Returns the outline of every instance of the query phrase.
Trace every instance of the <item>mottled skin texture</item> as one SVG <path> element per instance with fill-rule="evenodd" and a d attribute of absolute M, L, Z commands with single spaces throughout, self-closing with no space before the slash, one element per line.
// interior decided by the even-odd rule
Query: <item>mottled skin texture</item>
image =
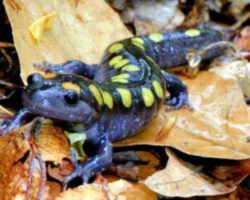
<path fill-rule="evenodd" d="M 187 63 L 185 56 L 189 52 L 190 48 L 198 50 L 213 42 L 222 40 L 221 34 L 212 30 L 202 30 L 197 34 L 191 36 L 183 32 L 175 32 L 164 34 L 156 34 L 128 39 L 117 43 L 108 48 L 106 55 L 100 65 L 87 65 L 81 62 L 73 60 L 63 64 L 55 65 L 51 68 L 48 63 L 40 68 L 47 72 L 58 73 L 46 78 L 38 74 L 34 74 L 29 77 L 28 84 L 23 93 L 23 103 L 26 110 L 19 112 L 24 116 L 26 112 L 64 121 L 72 124 L 76 126 L 78 124 L 82 125 L 81 130 L 86 133 L 89 140 L 99 148 L 97 155 L 91 158 L 86 162 L 81 164 L 75 161 L 75 171 L 64 180 L 66 184 L 76 177 L 81 177 L 84 183 L 88 182 L 91 177 L 107 168 L 112 162 L 112 147 L 111 142 L 123 139 L 133 135 L 141 131 L 157 114 L 161 104 L 165 103 L 175 109 L 179 108 L 185 104 L 189 106 L 187 90 L 186 86 L 176 77 L 162 70 L 162 68 L 166 68 Z M 219 55 L 211 50 L 204 55 L 203 59 L 209 59 Z M 101 95 L 95 97 L 90 85 L 94 86 Z M 20 120 L 17 115 L 12 124 L 11 129 L 17 125 Z M 104 98 L 102 91 L 107 92 L 111 96 L 113 104 L 108 98 Z M 133 70 L 127 71 L 123 67 L 132 65 Z M 170 98 L 164 99 L 166 90 L 170 93 Z M 125 90 L 124 96 L 118 92 L 119 88 Z M 159 83 L 155 90 L 153 86 L 153 81 Z M 142 94 L 143 87 L 147 89 L 144 96 Z M 63 83 L 73 83 L 69 86 L 63 86 Z M 121 74 L 128 74 L 123 77 L 115 77 Z M 110 61 L 116 57 L 113 63 Z M 6 129 L 10 125 L 6 124 Z M 128 93 L 131 95 L 130 99 Z"/>

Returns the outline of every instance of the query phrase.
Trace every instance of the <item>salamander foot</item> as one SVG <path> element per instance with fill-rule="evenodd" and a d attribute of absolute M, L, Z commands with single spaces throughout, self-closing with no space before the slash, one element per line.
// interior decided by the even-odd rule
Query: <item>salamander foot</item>
<path fill-rule="evenodd" d="M 112 164 L 112 158 L 113 154 L 112 145 L 107 136 L 103 136 L 100 140 L 98 144 L 99 149 L 97 155 L 93 157 L 88 159 L 87 161 L 83 163 L 79 163 L 76 158 L 76 154 L 72 151 L 73 164 L 75 165 L 75 169 L 73 173 L 66 177 L 63 182 L 64 186 L 68 187 L 66 186 L 72 181 L 76 178 L 80 178 L 82 180 L 82 184 L 88 183 L 90 179 L 98 173 L 102 172 L 103 171 Z"/>

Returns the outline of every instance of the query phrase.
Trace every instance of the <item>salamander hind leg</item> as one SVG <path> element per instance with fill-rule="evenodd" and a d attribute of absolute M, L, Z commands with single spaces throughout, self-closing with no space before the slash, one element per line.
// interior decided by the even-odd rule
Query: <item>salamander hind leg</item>
<path fill-rule="evenodd" d="M 71 181 L 78 177 L 81 178 L 83 184 L 88 183 L 90 179 L 90 178 L 94 177 L 97 173 L 99 173 L 103 171 L 112 164 L 112 156 L 113 152 L 112 149 L 112 145 L 108 137 L 107 136 L 103 136 L 99 141 L 98 146 L 99 147 L 97 155 L 93 157 L 88 159 L 87 161 L 83 163 L 78 163 L 73 157 L 73 161 L 75 165 L 75 169 L 73 173 L 68 176 L 64 179 L 64 186 L 68 186 Z"/>
<path fill-rule="evenodd" d="M 171 107 L 168 109 L 178 109 L 185 105 L 189 108 L 192 109 L 193 109 L 191 104 L 189 101 L 187 88 L 185 84 L 173 74 L 170 74 L 164 71 L 161 71 L 166 81 L 166 88 L 169 93 L 170 93 L 170 97 L 166 98 L 165 100 L 165 104 L 169 105 Z"/>

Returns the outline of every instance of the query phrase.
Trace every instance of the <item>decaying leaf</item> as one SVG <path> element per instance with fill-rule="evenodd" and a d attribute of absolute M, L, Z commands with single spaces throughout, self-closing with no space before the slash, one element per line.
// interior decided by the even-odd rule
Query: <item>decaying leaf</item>
<path fill-rule="evenodd" d="M 248 26 L 244 28 L 241 32 L 241 36 L 237 42 L 237 46 L 242 50 L 245 51 L 250 52 L 250 26 Z"/>
<path fill-rule="evenodd" d="M 70 159 L 71 157 L 69 154 L 69 145 L 67 140 L 62 129 L 58 127 L 54 127 L 51 121 L 47 121 L 43 123 L 38 136 L 38 142 L 41 152 L 42 157 L 44 160 L 53 162 L 55 165 L 60 164 L 62 163 L 63 159 L 67 158 Z"/>
<path fill-rule="evenodd" d="M 44 61 L 59 63 L 72 59 L 78 59 L 88 63 L 99 63 L 106 47 L 112 42 L 132 36 L 121 22 L 117 14 L 105 4 L 103 0 L 80 1 L 76 0 L 35 0 L 27 2 L 26 0 L 4 0 L 5 5 L 12 25 L 15 43 L 21 63 L 23 81 L 29 74 L 34 72 L 33 63 L 40 63 Z M 187 153 L 207 157 L 235 159 L 245 159 L 250 157 L 249 139 L 250 121 L 250 109 L 246 107 L 242 94 L 235 80 L 226 80 L 214 74 L 207 72 L 202 72 L 194 79 L 182 78 L 188 85 L 191 101 L 195 109 L 191 111 L 185 108 L 178 111 L 165 112 L 165 108 L 162 109 L 158 116 L 144 132 L 135 137 L 122 141 L 117 145 L 146 144 L 170 146 Z M 49 196 L 58 200 L 68 199 L 129 200 L 157 199 L 157 195 L 142 184 L 135 184 L 122 180 L 96 186 L 96 184 L 83 186 L 65 191 L 57 196 L 61 189 L 61 185 L 51 182 L 45 182 L 41 172 L 46 160 L 55 164 L 56 168 L 49 167 L 48 174 L 57 180 L 61 181 L 69 168 L 63 159 L 69 157 L 67 141 L 61 129 L 50 124 L 43 124 L 36 142 L 30 143 L 22 132 L 13 133 L 4 138 L 0 138 L 0 154 L 1 158 L 0 165 L 0 196 L 6 199 L 22 199 L 28 196 L 34 197 L 42 193 L 44 200 Z M 243 176 L 232 181 L 232 168 L 219 168 L 210 176 L 203 174 L 200 167 L 181 160 L 169 151 L 168 154 L 170 158 L 166 169 L 155 173 L 144 182 L 153 190 L 167 196 L 178 196 L 187 197 L 197 195 L 215 195 L 227 193 L 234 190 L 237 184 L 248 171 L 247 167 L 233 169 L 241 171 Z M 176 5 L 169 14 L 168 25 L 175 26 L 182 22 L 183 17 Z M 144 169 L 144 178 L 153 171 L 152 169 Z M 229 170 L 225 177 L 220 171 Z M 27 189 L 34 190 L 27 195 Z M 141 21 L 137 20 L 139 28 Z M 172 20 L 175 15 L 177 21 Z M 41 154 L 40 160 L 36 158 Z M 32 152 L 29 156 L 26 152 Z M 250 164 L 247 160 L 246 165 Z"/>
<path fill-rule="evenodd" d="M 250 198 L 250 193 L 248 191 L 244 191 L 241 187 L 238 187 L 235 191 L 229 194 L 225 195 L 218 196 L 214 197 L 206 197 L 206 200 L 249 200 Z"/>
<path fill-rule="evenodd" d="M 61 193 L 55 200 L 110 200 L 145 200 L 143 199 L 157 200 L 157 198 L 156 194 L 148 189 L 145 185 L 141 184 L 132 184 L 124 180 L 118 180 L 104 185 L 94 184 L 89 184 L 72 189 L 67 190 Z"/>
<path fill-rule="evenodd" d="M 108 168 L 108 173 L 128 180 L 137 181 L 143 180 L 150 175 L 151 175 L 156 172 L 159 168 L 161 168 L 166 158 L 164 157 L 160 157 L 159 152 L 153 152 L 157 155 L 152 154 L 154 153 L 147 152 L 145 148 L 144 147 L 145 151 L 141 150 L 142 151 L 134 151 L 134 154 L 130 155 L 128 154 L 129 152 L 122 157 L 123 156 L 118 157 L 116 152 L 113 156 L 113 164 L 112 166 Z M 138 157 L 133 157 L 131 156 L 135 155 Z M 127 162 L 124 161 L 126 158 Z"/>
<path fill-rule="evenodd" d="M 243 93 L 246 97 L 250 97 L 250 62 L 248 66 L 246 66 L 245 75 L 244 77 L 239 80 L 239 83 Z"/>
<path fill-rule="evenodd" d="M 230 11 L 235 15 L 237 15 L 242 14 L 243 9 L 249 5 L 250 3 L 250 1 L 248 0 L 241 0 L 239 1 L 231 1 Z"/>
<path fill-rule="evenodd" d="M 62 188 L 61 184 L 60 184 L 57 182 L 47 181 L 46 184 L 49 188 L 49 195 L 48 195 L 50 200 L 51 199 L 53 200 L 57 198 L 55 197 L 58 197 L 61 192 L 61 188 Z"/>
<path fill-rule="evenodd" d="M 182 25 L 185 27 L 196 27 L 196 26 L 205 22 L 208 21 L 209 16 L 207 6 L 206 4 L 209 4 L 208 2 L 209 1 L 201 0 L 196 0 L 193 6 L 191 11 L 190 11 L 185 19 L 184 23 Z M 210 4 L 211 6 L 215 7 L 213 5 Z M 211 2 L 215 3 L 214 1 Z"/>
<path fill-rule="evenodd" d="M 78 3 L 74 0 L 36 0 L 27 2 L 26 0 L 5 0 L 4 3 L 12 26 L 13 36 L 20 60 L 23 80 L 25 81 L 28 75 L 36 71 L 33 66 L 34 63 L 41 63 L 44 61 L 55 63 L 61 63 L 69 60 L 76 59 L 89 63 L 98 63 L 101 59 L 107 46 L 113 42 L 132 36 L 122 23 L 117 14 L 102 0 L 78 1 Z M 29 31 L 29 27 L 40 19 L 53 13 L 54 13 L 50 28 L 45 28 L 43 23 L 36 23 L 36 36 L 39 36 L 39 42 L 35 42 L 32 35 Z"/>
<path fill-rule="evenodd" d="M 174 153 L 169 150 L 166 151 L 169 157 L 167 167 L 163 170 L 159 171 L 146 179 L 145 183 L 149 188 L 158 193 L 165 196 L 170 197 L 181 197 L 204 196 L 218 195 L 225 194 L 231 192 L 236 189 L 237 185 L 249 172 L 246 172 L 239 177 L 235 180 L 233 179 L 219 180 L 211 176 L 206 175 L 202 172 L 203 166 L 201 165 L 193 165 L 189 163 L 183 161 L 178 158 Z"/>
<path fill-rule="evenodd" d="M 158 116 L 146 130 L 134 137 L 126 139 L 116 144 L 118 145 L 146 144 L 171 146 L 189 154 L 207 157 L 234 159 L 246 159 L 250 157 L 249 138 L 250 122 L 250 114 L 245 103 L 242 93 L 236 81 L 230 79 L 226 80 L 210 72 L 201 72 L 196 78 L 192 79 L 183 78 L 189 90 L 190 96 L 190 101 L 194 108 L 193 112 L 185 108 L 176 111 L 166 112 L 163 108 Z M 165 135 L 161 133 L 164 126 L 171 118 L 176 118 L 176 122 L 171 130 L 166 131 Z M 161 140 L 158 139 L 160 133 Z"/>
<path fill-rule="evenodd" d="M 227 79 L 240 80 L 245 78 L 246 77 L 246 73 L 247 71 L 250 67 L 250 63 L 245 60 L 238 60 L 240 61 L 235 61 L 221 65 L 218 67 L 211 68 L 209 71 L 214 73 L 223 78 L 223 79 Z"/>
<path fill-rule="evenodd" d="M 221 77 L 225 79 L 232 79 L 237 80 L 239 84 L 244 96 L 249 97 L 250 97 L 250 62 L 249 62 L 246 60 L 242 60 L 240 61 L 236 61 L 228 63 L 220 67 L 213 68 L 208 71 L 210 71 L 215 73 Z"/>
<path fill-rule="evenodd" d="M 145 185 L 141 184 L 134 184 L 127 182 L 129 181 L 122 180 L 118 180 L 111 183 L 110 183 L 105 187 L 108 193 L 109 198 L 112 200 L 120 199 L 129 200 L 145 200 L 143 199 L 157 200 L 157 198 L 156 194 L 148 189 Z"/>
<path fill-rule="evenodd" d="M 63 182 L 63 181 L 67 175 L 71 174 L 73 172 L 74 168 L 74 166 L 73 166 L 71 161 L 66 159 L 62 161 L 61 161 L 60 165 L 56 165 L 53 163 L 49 163 L 47 169 L 49 176 L 52 177 L 58 181 Z"/>
<path fill-rule="evenodd" d="M 0 119 L 10 118 L 13 117 L 14 114 L 12 114 L 14 113 L 0 105 Z"/>
<path fill-rule="evenodd" d="M 184 18 L 184 14 L 179 10 L 177 1 L 167 1 L 161 2 L 153 1 L 155 2 L 149 1 L 141 1 L 137 2 L 132 2 L 133 5 L 134 3 L 134 8 L 124 10 L 122 14 L 122 17 L 125 22 L 126 23 L 133 22 L 136 30 L 136 34 L 139 35 L 148 34 L 154 32 L 164 32 L 164 31 L 173 29 L 178 26 L 183 22 Z"/>
<path fill-rule="evenodd" d="M 40 157 L 35 150 L 36 148 L 30 137 L 29 138 L 31 124 L 29 124 L 16 131 L 10 132 L 7 136 L 0 138 L 4 140 L 0 153 L 1 158 L 0 165 L 0 195 L 2 199 L 22 199 L 36 197 L 38 196 L 46 198 L 47 194 L 47 186 L 43 185 L 44 181 L 42 166 L 44 167 L 44 163 L 39 160 Z"/>
<path fill-rule="evenodd" d="M 1 149 L 0 154 L 1 158 L 0 165 L 0 196 L 10 200 L 14 196 L 17 198 L 23 198 L 29 196 L 35 196 L 33 197 L 41 196 L 46 199 L 49 191 L 51 194 L 51 189 L 49 190 L 50 184 L 46 183 L 46 176 L 45 161 L 48 161 L 60 166 L 65 158 L 70 158 L 68 150 L 69 149 L 68 144 L 63 132 L 60 128 L 51 126 L 53 125 L 47 121 L 43 123 L 38 132 L 38 137 L 36 141 L 35 134 L 32 128 L 34 122 L 20 128 L 15 131 L 8 133 L 7 136 L 0 138 L 0 143 Z"/>
<path fill-rule="evenodd" d="M 61 193 L 55 200 L 108 200 L 108 199 L 104 191 L 101 189 L 92 185 L 83 185 L 85 186 L 80 186 L 76 188 L 67 190 Z"/>

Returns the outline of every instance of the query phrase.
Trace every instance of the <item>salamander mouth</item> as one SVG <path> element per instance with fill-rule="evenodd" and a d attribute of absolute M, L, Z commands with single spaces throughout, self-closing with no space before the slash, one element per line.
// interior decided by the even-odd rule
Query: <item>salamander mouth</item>
<path fill-rule="evenodd" d="M 56 107 L 50 106 L 50 102 L 49 104 L 48 100 L 44 99 L 38 102 L 34 102 L 33 100 L 26 95 L 22 95 L 23 103 L 24 106 L 32 113 L 45 117 L 54 119 L 59 120 L 70 122 L 74 122 L 78 123 L 83 122 L 83 117 L 75 114 L 76 113 L 71 112 L 67 112 L 67 110 L 63 107 L 62 106 L 59 110 L 58 107 Z"/>

